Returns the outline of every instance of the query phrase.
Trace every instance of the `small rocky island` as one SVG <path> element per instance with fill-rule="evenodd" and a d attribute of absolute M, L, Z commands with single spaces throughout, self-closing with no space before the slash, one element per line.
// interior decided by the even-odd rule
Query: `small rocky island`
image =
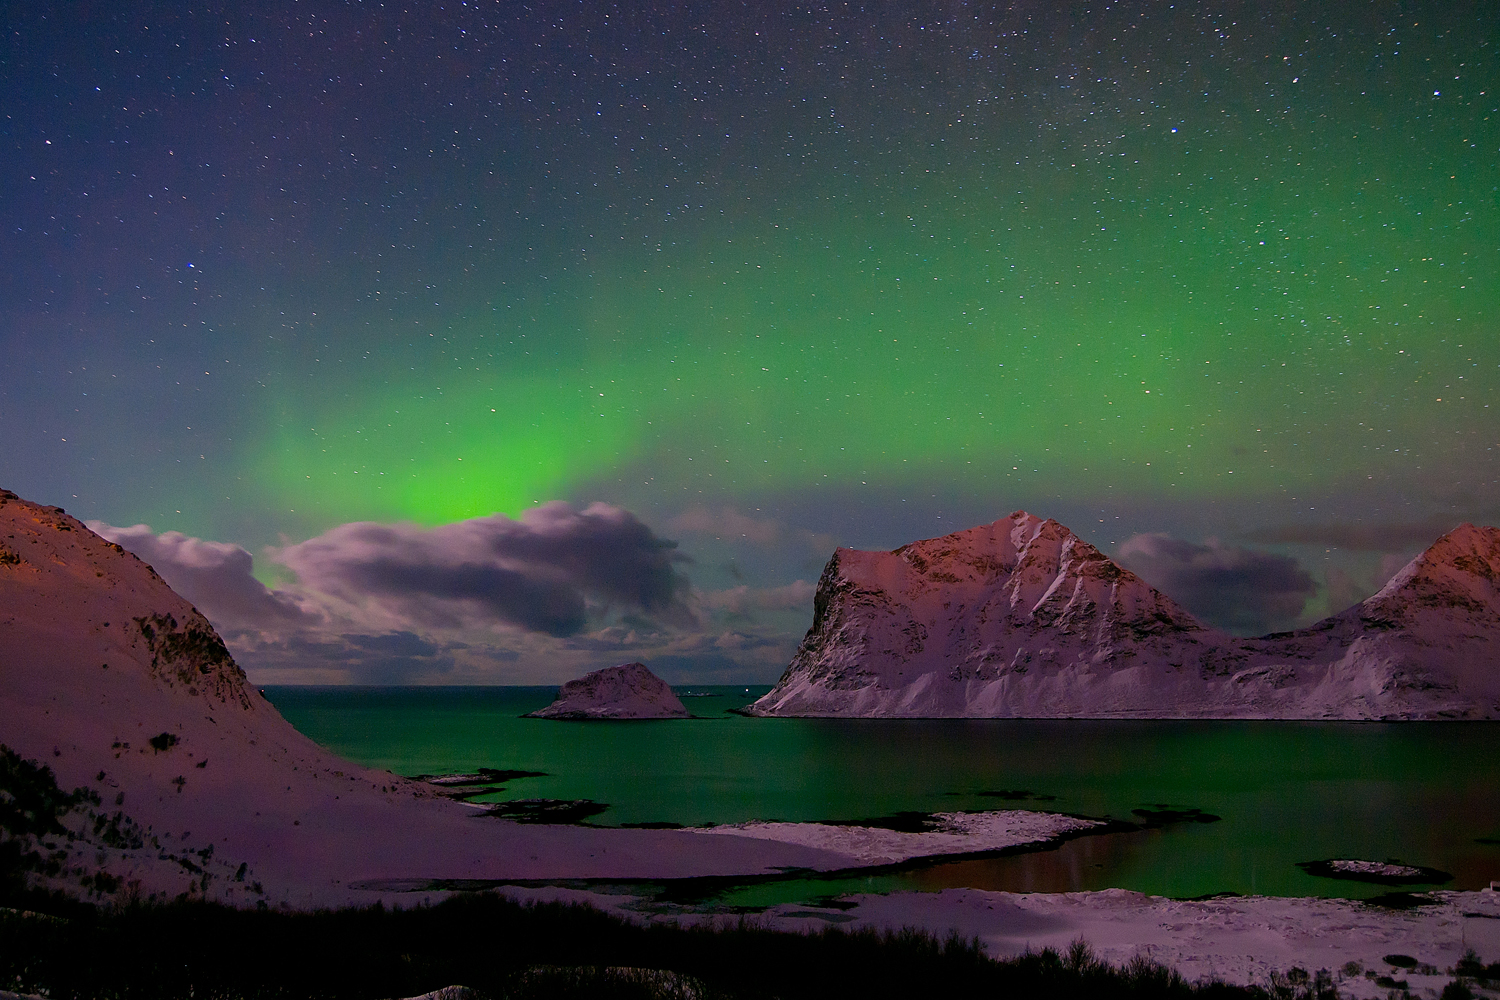
<path fill-rule="evenodd" d="M 673 694 L 669 686 L 641 663 L 634 662 L 597 670 L 563 685 L 553 703 L 543 709 L 530 713 L 525 717 L 567 720 L 632 720 L 689 718 L 690 714 L 678 697 Z"/>

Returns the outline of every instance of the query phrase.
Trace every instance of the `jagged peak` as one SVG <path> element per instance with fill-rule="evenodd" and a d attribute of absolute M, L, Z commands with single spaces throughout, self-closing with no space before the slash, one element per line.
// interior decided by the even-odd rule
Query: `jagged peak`
<path fill-rule="evenodd" d="M 1077 537 L 1070 529 L 1051 518 L 1044 519 L 1023 510 L 1017 510 L 1009 515 L 990 523 L 959 530 L 946 535 L 922 539 L 901 545 L 889 552 L 911 561 L 911 556 L 918 556 L 924 562 L 940 562 L 943 558 L 960 557 L 966 552 L 991 555 L 998 549 L 1008 549 L 1018 554 L 1036 540 L 1062 541 Z"/>
<path fill-rule="evenodd" d="M 1500 528 L 1475 525 L 1465 521 L 1441 537 L 1394 575 L 1379 592 L 1362 603 L 1367 606 L 1382 604 L 1405 590 L 1434 586 L 1451 588 L 1457 586 L 1469 590 L 1486 587 L 1500 589 Z"/>
<path fill-rule="evenodd" d="M 0 492 L 0 523 L 6 526 L 7 545 L 0 546 L 0 565 L 30 571 L 24 577 L 11 573 L 0 601 L 28 594 L 64 609 L 90 604 L 104 617 L 115 620 L 129 642 L 143 641 L 151 660 L 145 666 L 151 676 L 166 686 L 183 688 L 192 696 L 203 695 L 225 703 L 234 702 L 247 709 L 253 706 L 246 677 L 207 618 L 166 584 L 151 566 L 116 543 L 102 537 L 60 507 L 35 503 L 6 490 Z"/>
<path fill-rule="evenodd" d="M 1419 558 L 1430 562 L 1451 564 L 1476 556 L 1492 563 L 1500 560 L 1500 528 L 1475 525 L 1465 521 L 1435 541 Z"/>
<path fill-rule="evenodd" d="M 998 571 L 1009 575 L 1022 566 L 1031 566 L 1049 578 L 1064 580 L 1089 578 L 1103 580 L 1125 591 L 1137 591 L 1157 602 L 1170 601 L 1133 573 L 1120 566 L 1092 544 L 1058 521 L 1018 510 L 998 520 L 937 537 L 913 541 L 883 554 L 841 548 L 830 565 L 840 565 L 842 556 L 888 558 L 894 556 L 922 576 L 952 579 L 950 574 L 978 571 L 981 579 Z M 1192 617 L 1173 605 L 1173 611 Z"/>

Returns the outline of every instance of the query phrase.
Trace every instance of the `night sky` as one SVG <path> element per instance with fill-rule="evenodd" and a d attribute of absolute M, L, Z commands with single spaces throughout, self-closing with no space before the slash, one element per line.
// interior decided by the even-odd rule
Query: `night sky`
<path fill-rule="evenodd" d="M 206 610 L 258 681 L 550 682 L 637 657 L 674 682 L 774 680 L 810 620 L 812 585 L 835 545 L 887 548 L 1026 510 L 1061 521 L 1210 621 L 1246 634 L 1303 624 L 1368 595 L 1404 561 L 1458 522 L 1500 523 L 1500 11 L 1480 3 L 1035 5 L 459 3 L 415 5 L 267 0 L 253 4 L 6 3 L 0 52 L 0 486 L 103 524 Z"/>

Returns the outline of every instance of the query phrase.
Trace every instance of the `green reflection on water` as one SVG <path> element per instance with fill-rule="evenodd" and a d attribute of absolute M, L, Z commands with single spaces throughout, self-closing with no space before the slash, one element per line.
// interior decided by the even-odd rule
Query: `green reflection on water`
<path fill-rule="evenodd" d="M 752 885 L 729 892 L 720 902 L 749 907 L 854 892 L 961 886 L 1019 891 L 1067 891 L 1119 887 L 1182 898 L 1221 892 L 1366 897 L 1389 891 L 1384 887 L 1308 876 L 1295 863 L 1326 858 L 1396 859 L 1453 873 L 1447 888 L 1479 889 L 1500 876 L 1500 844 L 1479 841 L 1500 839 L 1500 723 L 1339 723 L 1016 720 L 764 720 L 728 714 L 766 688 L 699 688 L 713 696 L 684 699 L 696 720 L 656 722 L 564 723 L 518 717 L 551 701 L 554 688 L 282 688 L 266 692 L 291 722 L 318 742 L 358 762 L 408 775 L 490 768 L 546 771 L 548 776 L 512 781 L 499 798 L 591 799 L 610 804 L 597 823 L 673 822 L 689 826 L 757 820 L 859 819 L 898 812 L 1027 807 L 1130 821 L 1133 809 L 1158 805 L 1201 809 L 1223 820 L 1076 839 L 1057 849 L 1006 857 L 941 862 L 894 873 Z M 982 793 L 1000 791 L 1056 796 L 1050 801 L 1011 800 Z"/>

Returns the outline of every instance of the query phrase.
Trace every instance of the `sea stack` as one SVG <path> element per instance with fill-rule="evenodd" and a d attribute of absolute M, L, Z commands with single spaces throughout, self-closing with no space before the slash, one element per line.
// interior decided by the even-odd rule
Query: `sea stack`
<path fill-rule="evenodd" d="M 766 716 L 1101 718 L 1500 719 L 1500 529 L 1460 525 L 1418 557 L 1372 598 L 1307 628 L 1245 640 L 1211 628 L 1059 523 L 1019 511 L 1000 521 L 885 552 L 838 549 L 818 581 L 812 626 L 776 687 L 745 711 Z"/>
<path fill-rule="evenodd" d="M 668 685 L 641 663 L 632 662 L 598 670 L 563 684 L 553 704 L 527 715 L 534 718 L 566 720 L 631 720 L 688 718 L 690 714 Z"/>

